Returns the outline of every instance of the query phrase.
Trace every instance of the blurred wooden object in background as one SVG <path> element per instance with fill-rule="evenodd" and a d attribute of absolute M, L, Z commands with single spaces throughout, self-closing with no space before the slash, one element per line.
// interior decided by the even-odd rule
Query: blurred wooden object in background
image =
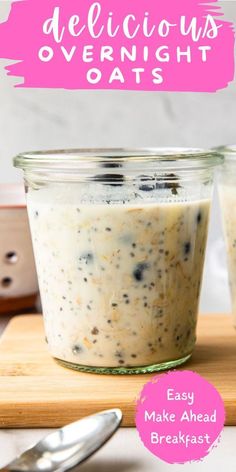
<path fill-rule="evenodd" d="M 31 310 L 35 308 L 38 292 L 38 286 L 33 253 L 29 226 L 23 186 L 16 184 L 0 185 L 0 313 L 10 313 L 25 312 L 25 310 Z"/>

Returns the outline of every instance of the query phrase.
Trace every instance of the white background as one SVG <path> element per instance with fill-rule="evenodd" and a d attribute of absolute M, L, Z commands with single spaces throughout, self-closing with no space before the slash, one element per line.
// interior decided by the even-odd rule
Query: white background
<path fill-rule="evenodd" d="M 12 167 L 12 157 L 20 151 L 51 148 L 115 146 L 192 146 L 210 147 L 226 143 L 236 143 L 236 82 L 232 83 L 227 89 L 216 94 L 164 93 L 101 91 L 28 90 L 13 88 L 13 79 L 7 76 L 3 67 L 10 61 L 0 61 L 0 183 L 21 180 L 21 174 Z M 212 311 L 230 311 L 230 304 L 224 247 L 218 203 L 214 198 L 201 301 L 201 310 L 208 312 Z M 224 6 L 227 18 L 236 24 L 236 1 L 225 1 Z M 3 0 L 0 4 L 0 19 L 5 18 L 9 9 L 9 3 Z"/>

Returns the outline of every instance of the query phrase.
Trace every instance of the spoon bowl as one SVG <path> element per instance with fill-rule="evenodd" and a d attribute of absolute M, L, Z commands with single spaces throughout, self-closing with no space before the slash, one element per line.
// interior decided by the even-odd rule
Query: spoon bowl
<path fill-rule="evenodd" d="M 98 450 L 113 435 L 120 425 L 122 418 L 122 412 L 118 409 L 111 409 L 92 415 L 70 424 L 50 434 L 7 466 L 1 471 L 30 472 L 64 472 L 70 470 L 85 460 Z"/>

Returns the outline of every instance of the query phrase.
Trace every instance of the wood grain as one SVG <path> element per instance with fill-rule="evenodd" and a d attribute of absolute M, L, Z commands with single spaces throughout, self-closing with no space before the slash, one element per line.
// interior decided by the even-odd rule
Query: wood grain
<path fill-rule="evenodd" d="M 134 426 L 135 400 L 144 384 L 152 375 L 116 376 L 110 376 L 80 373 L 61 367 L 49 355 L 44 340 L 43 325 L 41 315 L 28 315 L 13 318 L 2 337 L 0 344 L 0 428 L 47 427 L 58 427 L 87 415 L 107 408 L 120 407 L 124 414 L 123 426 Z M 199 316 L 198 341 L 192 359 L 185 364 L 183 368 L 194 370 L 214 384 L 222 396 L 225 404 L 227 425 L 236 425 L 236 332 L 233 327 L 231 316 Z"/>

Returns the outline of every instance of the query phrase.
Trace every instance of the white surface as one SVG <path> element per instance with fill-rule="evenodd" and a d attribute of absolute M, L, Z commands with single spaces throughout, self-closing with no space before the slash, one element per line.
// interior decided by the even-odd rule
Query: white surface
<path fill-rule="evenodd" d="M 82 472 L 182 472 L 187 471 L 196 472 L 222 472 L 222 470 L 229 472 L 235 472 L 236 468 L 236 456 L 235 452 L 236 436 L 236 427 L 226 427 L 223 433 L 220 444 L 201 462 L 182 465 L 170 465 L 161 461 L 151 454 L 143 445 L 138 435 L 137 431 L 133 428 L 122 428 L 116 434 L 104 447 L 85 463 L 77 469 Z M 0 431 L 0 466 L 4 465 L 33 444 L 39 440 L 52 430 L 10 430 L 8 431 Z"/>

